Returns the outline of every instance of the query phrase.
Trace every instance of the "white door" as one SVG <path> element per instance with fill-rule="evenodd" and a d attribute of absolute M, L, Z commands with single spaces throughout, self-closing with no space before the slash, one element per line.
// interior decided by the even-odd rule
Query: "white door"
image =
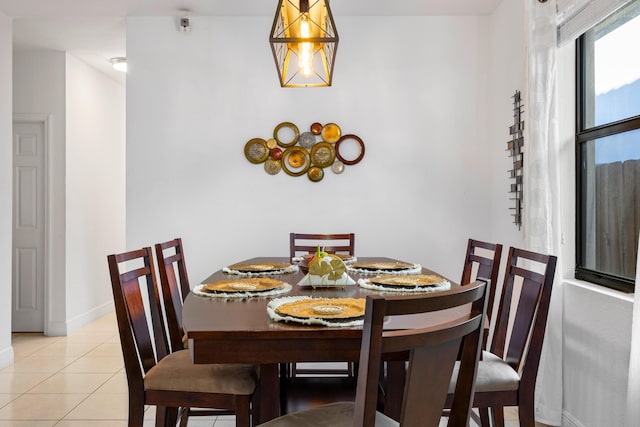
<path fill-rule="evenodd" d="M 13 244 L 12 271 L 12 332 L 44 332 L 44 316 L 45 212 L 45 141 L 44 122 L 14 122 L 13 127 Z"/>

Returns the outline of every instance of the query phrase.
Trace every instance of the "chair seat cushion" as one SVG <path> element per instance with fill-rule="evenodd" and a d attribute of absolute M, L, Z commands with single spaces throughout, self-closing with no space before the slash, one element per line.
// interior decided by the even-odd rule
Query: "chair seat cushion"
<path fill-rule="evenodd" d="M 145 390 L 157 390 L 180 391 L 242 395 L 249 395 L 254 392 L 257 380 L 257 369 L 254 365 L 244 364 L 193 364 L 188 350 L 182 350 L 170 354 L 164 358 L 152 368 L 148 372 L 144 378 L 144 384 Z"/>
<path fill-rule="evenodd" d="M 502 359 L 495 355 L 487 351 L 483 351 L 478 367 L 476 382 L 475 392 L 514 391 L 519 389 L 520 377 L 518 373 Z M 459 367 L 459 362 L 456 363 L 449 388 L 449 394 L 454 393 Z"/>
<path fill-rule="evenodd" d="M 304 411 L 288 414 L 262 424 L 259 427 L 353 427 L 354 406 L 353 402 L 339 402 L 320 406 Z M 396 421 L 377 411 L 376 416 L 375 427 L 397 427 L 400 425 Z"/>

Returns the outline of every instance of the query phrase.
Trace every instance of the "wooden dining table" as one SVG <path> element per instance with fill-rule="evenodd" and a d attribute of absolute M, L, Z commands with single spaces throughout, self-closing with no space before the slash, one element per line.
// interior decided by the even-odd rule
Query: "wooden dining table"
<path fill-rule="evenodd" d="M 293 273 L 267 276 L 293 285 L 291 291 L 286 294 L 273 297 L 227 298 L 205 297 L 190 293 L 184 302 L 183 311 L 183 325 L 187 335 L 190 354 L 194 363 L 248 363 L 260 365 L 258 424 L 280 416 L 280 386 L 278 365 L 283 363 L 304 362 L 319 362 L 358 361 L 360 349 L 362 330 L 361 326 L 341 327 L 313 326 L 272 320 L 267 313 L 267 304 L 274 298 L 285 296 L 304 296 L 328 298 L 364 298 L 369 295 L 380 294 L 380 291 L 366 289 L 356 284 L 333 287 L 321 287 L 299 286 L 298 282 L 304 278 L 304 273 L 298 271 Z M 289 263 L 289 257 L 259 257 L 242 261 L 243 265 L 268 262 Z M 202 281 L 203 284 L 238 277 L 224 272 L 220 269 Z M 403 320 L 387 325 L 388 329 L 402 329 L 415 325 L 415 319 L 407 315 Z M 358 257 L 358 262 L 393 262 L 398 260 L 382 257 Z M 399 415 L 399 403 L 391 403 L 384 410 L 394 416 Z M 360 278 L 373 277 L 349 271 L 349 275 L 357 282 Z M 422 268 L 422 274 L 438 274 L 428 269 Z M 441 315 L 432 321 L 438 323 L 443 320 Z M 453 288 L 460 285 L 450 281 Z M 436 312 L 421 316 L 435 316 Z"/>

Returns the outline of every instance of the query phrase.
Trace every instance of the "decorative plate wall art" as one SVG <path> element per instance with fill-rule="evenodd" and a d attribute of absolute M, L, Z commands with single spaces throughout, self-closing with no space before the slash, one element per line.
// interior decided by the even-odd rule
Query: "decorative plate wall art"
<path fill-rule="evenodd" d="M 277 175 L 282 169 L 287 175 L 295 177 L 305 175 L 313 182 L 320 182 L 325 176 L 325 168 L 329 168 L 334 174 L 341 174 L 347 166 L 357 165 L 363 158 L 365 153 L 365 145 L 361 138 L 352 134 L 343 134 L 342 130 L 338 124 L 334 123 L 323 124 L 316 122 L 311 124 L 307 130 L 301 130 L 294 124 L 290 122 L 282 122 L 275 127 L 271 138 L 267 139 L 259 138 L 251 138 L 244 146 L 245 157 L 253 164 L 263 164 L 266 174 Z"/>

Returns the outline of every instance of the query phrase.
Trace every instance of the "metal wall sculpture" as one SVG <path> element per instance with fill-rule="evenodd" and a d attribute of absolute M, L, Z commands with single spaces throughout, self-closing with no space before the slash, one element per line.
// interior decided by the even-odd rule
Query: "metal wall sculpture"
<path fill-rule="evenodd" d="M 334 123 L 323 124 L 316 122 L 311 125 L 308 131 L 300 132 L 299 127 L 290 122 L 282 122 L 276 126 L 271 139 L 253 138 L 244 145 L 244 152 L 247 160 L 255 164 L 264 164 L 265 171 L 271 175 L 278 174 L 282 169 L 287 174 L 295 177 L 305 175 L 313 182 L 318 182 L 324 178 L 324 168 L 330 168 L 336 174 L 342 173 L 345 167 L 357 164 L 361 161 L 365 153 L 364 141 L 356 135 L 352 134 L 343 135 L 340 127 Z"/>
<path fill-rule="evenodd" d="M 524 129 L 524 121 L 522 118 L 523 113 L 521 95 L 520 91 L 517 90 L 513 96 L 513 110 L 514 124 L 509 127 L 509 132 L 512 138 L 507 144 L 507 149 L 513 162 L 513 169 L 508 171 L 510 178 L 514 181 L 510 185 L 510 193 L 513 197 L 509 198 L 514 202 L 514 206 L 508 209 L 515 211 L 512 214 L 514 223 L 520 228 L 522 224 L 523 185 L 523 151 L 524 139 L 523 135 Z"/>

